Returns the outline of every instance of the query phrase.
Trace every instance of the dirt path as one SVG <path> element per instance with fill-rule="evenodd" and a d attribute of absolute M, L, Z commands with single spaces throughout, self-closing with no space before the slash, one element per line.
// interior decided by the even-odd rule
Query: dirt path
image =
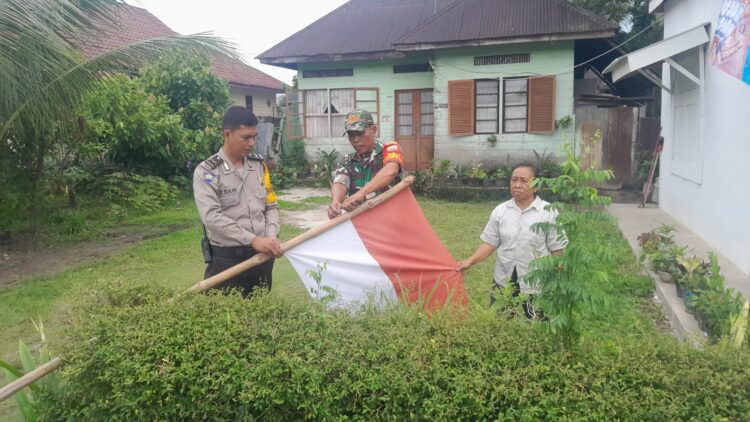
<path fill-rule="evenodd" d="M 311 210 L 301 211 L 288 211 L 282 210 L 280 213 L 281 225 L 292 225 L 306 230 L 317 226 L 328 221 L 327 213 L 325 205 L 320 205 Z M 331 192 L 327 189 L 319 188 L 300 187 L 290 189 L 279 195 L 279 199 L 286 201 L 299 201 L 306 198 L 312 197 L 329 196 Z"/>
<path fill-rule="evenodd" d="M 122 234 L 114 233 L 108 234 L 105 239 L 81 242 L 73 245 L 59 246 L 48 246 L 39 237 L 26 235 L 14 236 L 10 242 L 0 245 L 0 288 L 14 285 L 23 280 L 28 278 L 55 274 L 83 263 L 94 260 L 108 257 L 125 247 L 151 238 L 159 237 L 187 227 L 183 225 L 175 225 L 156 230 L 152 228 L 148 231 Z"/>
<path fill-rule="evenodd" d="M 73 245 L 51 247 L 37 236 L 16 236 L 0 244 L 0 288 L 13 286 L 28 278 L 55 274 L 87 262 L 108 257 L 125 247 L 152 238 L 162 236 L 187 227 L 177 225 L 156 229 L 146 227 L 143 232 L 110 233 L 102 240 L 86 241 Z M 281 211 L 281 224 L 296 226 L 306 230 L 319 225 L 328 220 L 325 206 L 321 205 L 307 211 Z M 290 189 L 279 195 L 280 199 L 287 201 L 299 201 L 310 197 L 329 196 L 328 189 L 301 187 Z"/>

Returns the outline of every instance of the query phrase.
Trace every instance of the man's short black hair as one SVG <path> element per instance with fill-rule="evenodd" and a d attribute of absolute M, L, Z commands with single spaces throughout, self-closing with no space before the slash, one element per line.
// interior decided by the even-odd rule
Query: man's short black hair
<path fill-rule="evenodd" d="M 224 114 L 222 124 L 222 130 L 227 130 L 234 131 L 238 129 L 242 126 L 253 127 L 258 125 L 258 118 L 248 108 L 240 106 L 233 106 L 228 108 Z"/>
<path fill-rule="evenodd" d="M 537 169 L 535 165 L 529 162 L 522 162 L 515 164 L 512 168 L 512 172 L 519 168 L 528 168 L 532 169 L 533 177 L 536 177 L 538 173 Z"/>

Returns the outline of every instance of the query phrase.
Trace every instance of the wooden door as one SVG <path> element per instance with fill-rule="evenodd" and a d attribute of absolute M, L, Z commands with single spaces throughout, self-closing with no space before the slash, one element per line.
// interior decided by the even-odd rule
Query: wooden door
<path fill-rule="evenodd" d="M 408 171 L 429 168 L 432 163 L 434 155 L 434 120 L 433 89 L 423 90 L 395 91 L 396 117 L 395 138 L 402 148 L 404 160 L 404 169 Z"/>

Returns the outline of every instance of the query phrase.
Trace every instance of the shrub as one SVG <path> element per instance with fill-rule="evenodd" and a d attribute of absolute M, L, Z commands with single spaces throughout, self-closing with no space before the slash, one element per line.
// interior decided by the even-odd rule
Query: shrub
<path fill-rule="evenodd" d="M 116 204 L 129 206 L 140 211 L 154 211 L 160 209 L 171 201 L 176 199 L 178 195 L 177 189 L 165 181 L 165 180 L 155 176 L 149 176 L 135 175 L 123 172 L 115 172 L 104 177 L 101 185 L 97 188 L 102 191 L 105 197 Z M 117 214 L 122 214 L 121 210 L 111 210 Z"/>
<path fill-rule="evenodd" d="M 683 346 L 667 336 L 622 334 L 617 340 L 593 336 L 571 351 L 562 351 L 534 324 L 517 319 L 498 318 L 492 310 L 476 309 L 462 319 L 439 313 L 429 318 L 409 308 L 398 307 L 384 312 L 367 309 L 358 314 L 326 310 L 320 305 L 265 295 L 242 301 L 238 295 L 188 295 L 170 303 L 159 303 L 155 287 L 113 286 L 91 294 L 88 312 L 71 336 L 79 342 L 62 373 L 63 387 L 46 395 L 40 404 L 40 416 L 47 420 L 301 420 L 305 419 L 402 420 L 609 420 L 625 418 L 631 420 L 746 420 L 750 415 L 750 360 L 746 352 L 732 353 L 710 346 L 702 351 Z"/>

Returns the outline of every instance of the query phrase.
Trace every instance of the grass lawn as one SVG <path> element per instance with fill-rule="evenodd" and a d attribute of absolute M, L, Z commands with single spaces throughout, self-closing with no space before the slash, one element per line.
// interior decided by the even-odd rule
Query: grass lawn
<path fill-rule="evenodd" d="M 53 276 L 26 280 L 15 286 L 0 290 L 0 357 L 17 363 L 17 342 L 19 338 L 31 344 L 38 341 L 30 318 L 41 318 L 44 322 L 52 351 L 65 349 L 66 343 L 64 329 L 69 323 L 67 308 L 72 301 L 91 290 L 108 283 L 139 281 L 163 285 L 176 293 L 201 280 L 204 268 L 199 247 L 201 231 L 197 214 L 192 204 L 186 202 L 182 207 L 131 218 L 127 224 L 142 225 L 165 225 L 190 223 L 188 228 L 126 248 L 109 259 L 89 263 Z M 604 286 L 591 286 L 606 293 L 610 307 L 606 315 L 588 317 L 582 343 L 592 339 L 610 338 L 613 343 L 624 337 L 638 337 L 645 341 L 655 336 L 665 336 L 658 309 L 651 301 L 651 281 L 638 275 L 636 263 L 624 239 L 613 224 L 602 223 L 591 226 L 589 234 L 591 241 L 602 242 L 614 250 L 616 258 L 610 262 L 602 262 L 601 270 L 610 273 L 612 282 Z M 488 202 L 472 203 L 453 203 L 437 200 L 419 199 L 423 210 L 439 237 L 457 260 L 468 257 L 479 244 L 478 238 L 492 210 L 497 204 Z M 294 300 L 310 300 L 288 261 L 282 258 L 276 262 L 272 294 Z M 486 306 L 494 259 L 491 258 L 468 271 L 465 276 L 467 287 L 473 306 Z M 327 198 L 314 198 L 298 203 L 283 203 L 281 208 L 298 210 L 326 203 Z M 294 227 L 282 227 L 281 238 L 287 240 L 302 232 Z M 9 414 L 11 400 L 0 405 L 0 418 Z"/>

